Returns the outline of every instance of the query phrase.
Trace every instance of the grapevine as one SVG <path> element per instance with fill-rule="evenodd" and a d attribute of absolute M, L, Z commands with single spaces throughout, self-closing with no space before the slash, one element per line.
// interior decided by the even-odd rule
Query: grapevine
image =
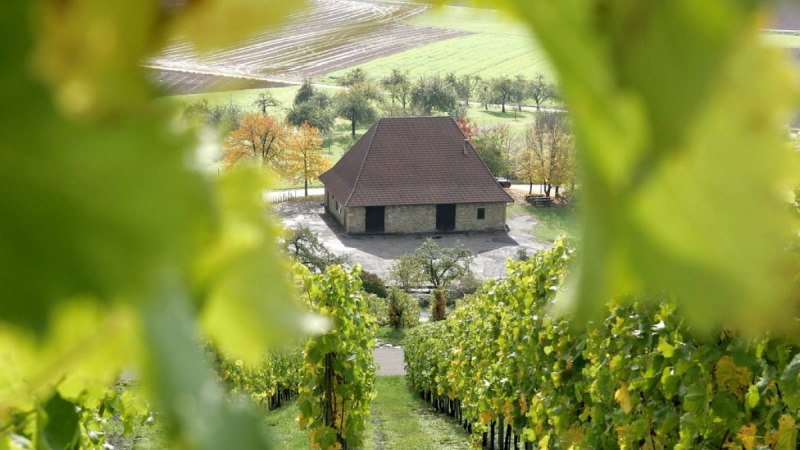
<path fill-rule="evenodd" d="M 488 448 L 598 448 L 717 448 L 740 449 L 762 448 L 795 449 L 800 395 L 800 355 L 796 346 L 775 337 L 750 338 L 727 329 L 710 334 L 693 333 L 679 313 L 675 299 L 663 297 L 644 302 L 629 298 L 608 303 L 603 320 L 577 332 L 568 318 L 551 312 L 555 297 L 572 252 L 564 243 L 558 243 L 554 249 L 539 253 L 531 261 L 510 263 L 508 279 L 492 282 L 444 321 L 412 331 L 405 347 L 410 384 L 438 409 L 458 419 L 471 434 L 474 442 Z"/>

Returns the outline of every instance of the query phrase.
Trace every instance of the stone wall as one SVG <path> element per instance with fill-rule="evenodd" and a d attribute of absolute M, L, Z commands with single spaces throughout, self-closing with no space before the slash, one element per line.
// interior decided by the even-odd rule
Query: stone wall
<path fill-rule="evenodd" d="M 436 205 L 410 205 L 408 206 L 387 206 L 385 210 L 384 233 L 436 233 Z M 470 204 L 457 204 L 456 209 L 456 231 L 479 231 L 504 230 L 506 207 L 505 203 L 474 203 Z M 343 223 L 348 233 L 365 233 L 366 210 L 362 207 L 354 208 L 346 208 L 347 213 Z M 478 219 L 478 208 L 484 208 L 484 219 Z"/>
<path fill-rule="evenodd" d="M 387 206 L 385 212 L 385 233 L 407 233 L 430 232 L 435 232 L 436 218 L 436 205 L 410 205 L 408 206 Z"/>
<path fill-rule="evenodd" d="M 505 230 L 505 223 L 506 203 L 470 203 L 468 204 L 458 204 L 456 208 L 456 231 Z M 484 208 L 485 214 L 483 219 L 477 218 L 479 208 Z"/>
<path fill-rule="evenodd" d="M 346 210 L 345 227 L 347 233 L 365 233 L 366 213 L 366 209 L 363 207 L 349 207 L 347 208 L 342 208 Z"/>
<path fill-rule="evenodd" d="M 345 207 L 339 202 L 335 198 L 331 192 L 326 189 L 325 192 L 325 207 L 326 211 L 333 215 L 336 219 L 342 226 L 346 228 L 345 217 Z M 339 206 L 337 209 L 337 203 Z"/>

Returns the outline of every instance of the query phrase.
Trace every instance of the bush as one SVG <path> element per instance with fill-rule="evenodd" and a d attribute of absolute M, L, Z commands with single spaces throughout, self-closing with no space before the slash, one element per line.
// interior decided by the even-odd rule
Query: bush
<path fill-rule="evenodd" d="M 366 297 L 369 315 L 374 318 L 379 326 L 385 326 L 389 325 L 389 304 L 387 300 L 374 294 L 367 293 Z"/>
<path fill-rule="evenodd" d="M 388 324 L 396 329 L 413 327 L 417 325 L 419 321 L 420 312 L 418 302 L 408 294 L 394 287 L 389 296 L 387 303 Z"/>
<path fill-rule="evenodd" d="M 436 321 L 444 320 L 446 314 L 445 310 L 446 298 L 446 292 L 442 289 L 437 289 L 432 292 L 432 313 L 431 320 Z"/>
<path fill-rule="evenodd" d="M 359 276 L 362 282 L 362 289 L 368 293 L 383 298 L 388 298 L 389 293 L 385 284 L 381 278 L 377 275 L 368 271 L 362 270 Z"/>
<path fill-rule="evenodd" d="M 471 271 L 467 271 L 460 277 L 452 282 L 447 288 L 447 302 L 449 306 L 453 306 L 457 300 L 459 300 L 465 296 L 473 294 L 481 288 L 482 281 L 475 276 Z"/>

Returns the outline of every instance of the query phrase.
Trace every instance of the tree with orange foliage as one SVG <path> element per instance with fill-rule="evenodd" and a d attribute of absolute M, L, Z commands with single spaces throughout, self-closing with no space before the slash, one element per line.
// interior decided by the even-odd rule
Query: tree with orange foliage
<path fill-rule="evenodd" d="M 294 180 L 303 181 L 305 190 L 305 196 L 308 196 L 308 187 L 309 181 L 317 178 L 321 174 L 329 169 L 332 165 L 331 161 L 324 155 L 322 145 L 323 139 L 320 131 L 306 122 L 302 126 L 292 128 L 291 132 L 287 134 L 285 148 L 285 175 Z"/>
<path fill-rule="evenodd" d="M 224 146 L 224 159 L 225 167 L 231 167 L 243 161 L 247 161 L 264 166 L 268 166 L 282 173 L 280 157 L 284 150 L 284 143 L 289 130 L 285 123 L 267 114 L 253 113 L 243 114 L 240 120 L 240 126 L 229 134 Z"/>
<path fill-rule="evenodd" d="M 471 143 L 473 137 L 477 132 L 477 125 L 473 122 L 468 119 L 465 115 L 459 115 L 455 120 L 456 124 L 465 136 Z"/>

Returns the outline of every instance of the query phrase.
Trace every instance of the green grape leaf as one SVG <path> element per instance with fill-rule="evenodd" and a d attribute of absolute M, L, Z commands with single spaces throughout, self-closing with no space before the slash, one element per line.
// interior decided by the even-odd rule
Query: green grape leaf
<path fill-rule="evenodd" d="M 37 450 L 77 450 L 80 446 L 80 439 L 81 435 L 79 423 L 79 417 L 76 405 L 64 399 L 56 392 L 45 404 L 39 414 L 37 440 Z"/>
<path fill-rule="evenodd" d="M 797 354 L 791 361 L 780 375 L 779 384 L 780 389 L 783 394 L 783 400 L 791 410 L 795 411 L 800 408 L 800 354 Z"/>
<path fill-rule="evenodd" d="M 200 316 L 204 330 L 224 353 L 243 358 L 251 363 L 259 361 L 264 355 L 267 343 L 285 343 L 296 337 L 304 313 L 291 284 L 291 269 L 285 256 L 278 249 L 276 243 L 281 232 L 276 220 L 266 220 L 264 213 L 263 201 L 260 195 L 268 185 L 262 174 L 254 170 L 240 170 L 223 175 L 218 181 L 216 204 L 220 214 L 218 232 L 196 266 L 197 282 L 208 295 Z"/>
<path fill-rule="evenodd" d="M 271 447 L 262 432 L 259 419 L 248 407 L 237 402 L 226 400 L 220 387 L 211 376 L 208 362 L 200 348 L 191 318 L 188 302 L 179 289 L 165 289 L 156 300 L 141 309 L 149 351 L 146 380 L 150 389 L 155 394 L 157 408 L 171 438 L 174 443 L 185 443 L 187 447 L 200 450 L 227 449 L 262 449 Z"/>
<path fill-rule="evenodd" d="M 92 296 L 104 301 L 121 298 L 135 299 L 152 287 L 156 276 L 179 265 L 184 265 L 208 230 L 210 208 L 203 179 L 188 166 L 186 150 L 192 141 L 169 130 L 167 116 L 153 111 L 96 124 L 69 121 L 59 116 L 45 88 L 30 79 L 28 53 L 32 45 L 26 10 L 12 2 L 18 16 L 0 15 L 3 27 L 16 37 L 0 43 L 0 54 L 6 62 L 0 74 L 0 88 L 6 108 L 0 123 L 0 151 L 4 161 L 0 168 L 0 207 L 10 219 L 0 221 L 0 289 L 6 300 L 0 303 L 0 318 L 41 331 L 46 328 L 55 300 L 78 295 Z"/>
<path fill-rule="evenodd" d="M 525 2 L 508 0 L 507 4 L 530 24 L 559 76 L 578 140 L 582 190 L 583 233 L 580 264 L 569 290 L 564 291 L 562 305 L 577 307 L 579 319 L 595 318 L 608 298 L 645 291 L 665 291 L 678 295 L 682 308 L 694 325 L 702 329 L 731 322 L 744 328 L 764 328 L 787 322 L 789 277 L 784 276 L 794 265 L 784 246 L 794 229 L 782 193 L 791 185 L 792 165 L 785 143 L 785 123 L 797 97 L 796 84 L 782 56 L 761 46 L 758 2 L 719 1 L 616 2 L 572 0 Z"/>

